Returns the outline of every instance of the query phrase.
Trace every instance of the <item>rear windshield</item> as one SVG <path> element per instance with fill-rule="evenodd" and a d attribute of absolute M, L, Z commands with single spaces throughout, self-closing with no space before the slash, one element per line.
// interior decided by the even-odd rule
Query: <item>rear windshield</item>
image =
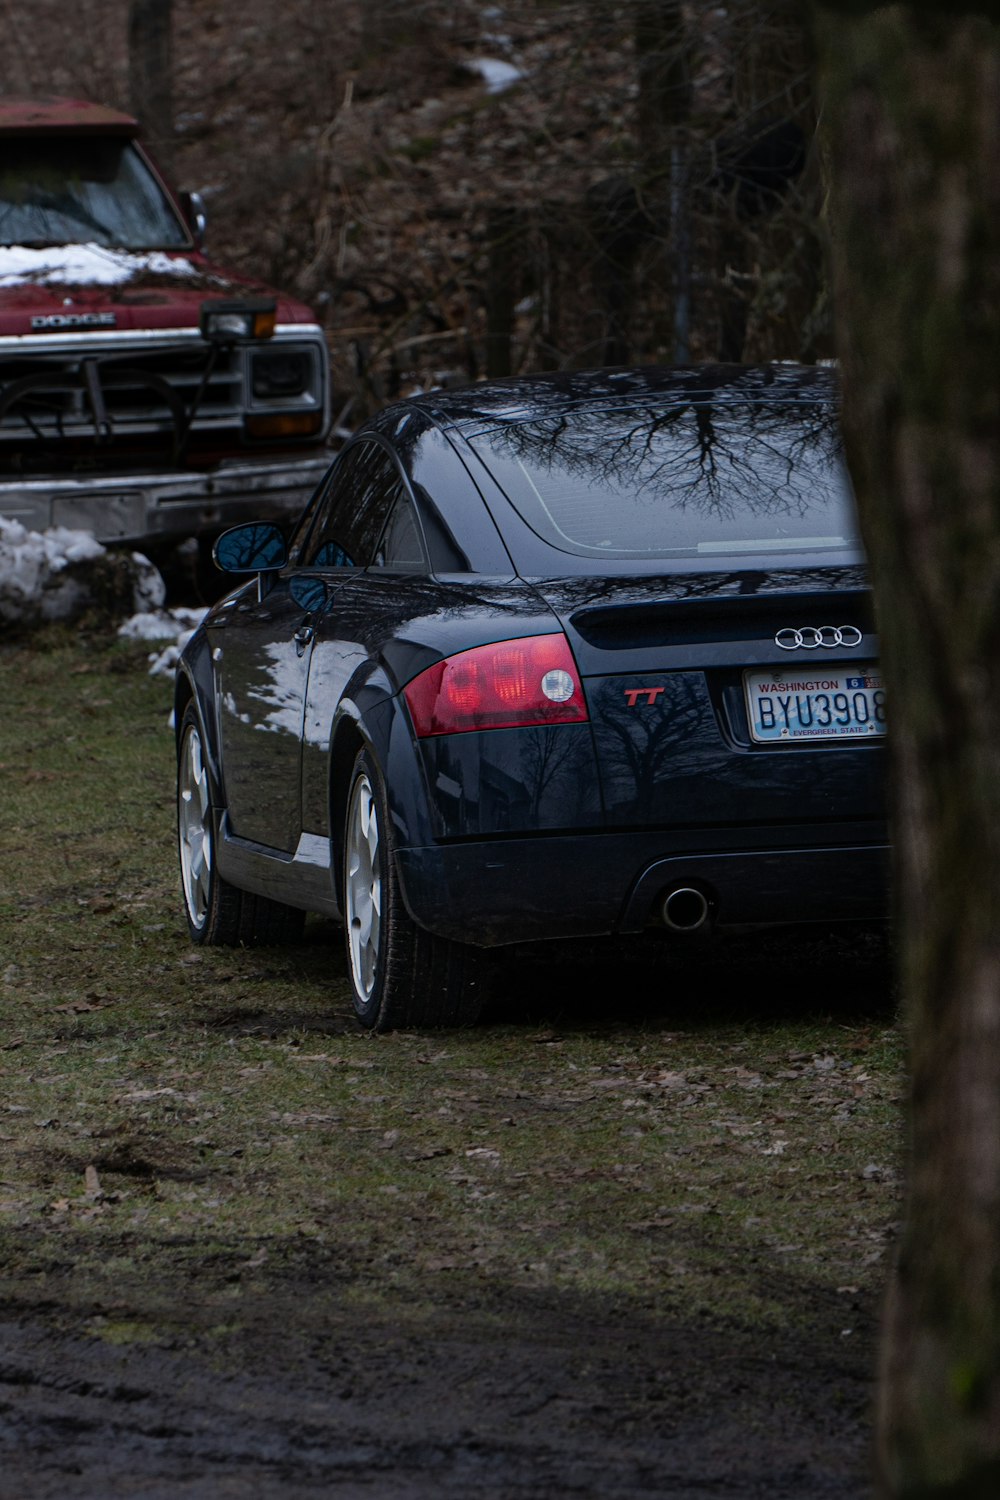
<path fill-rule="evenodd" d="M 132 250 L 186 248 L 191 243 L 188 234 L 139 152 L 127 140 L 99 139 L 39 138 L 5 141 L 0 159 L 0 246 L 87 244 Z"/>
<path fill-rule="evenodd" d="M 768 404 L 728 396 L 723 400 L 683 400 L 672 404 L 566 414 L 494 428 L 471 437 L 470 443 L 528 526 L 551 547 L 580 556 L 615 558 L 745 558 L 759 554 L 856 550 L 859 545 L 852 497 L 843 458 L 833 402 L 815 399 Z"/>

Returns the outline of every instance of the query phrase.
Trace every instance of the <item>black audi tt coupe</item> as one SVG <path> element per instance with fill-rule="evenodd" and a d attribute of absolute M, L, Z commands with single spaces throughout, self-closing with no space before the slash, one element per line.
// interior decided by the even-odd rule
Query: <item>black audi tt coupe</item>
<path fill-rule="evenodd" d="M 342 920 L 356 1015 L 366 1028 L 470 1023 L 480 1008 L 484 954 L 502 944 L 659 931 L 665 941 L 718 926 L 877 919 L 885 915 L 887 854 L 883 801 L 885 705 L 865 567 L 840 448 L 835 378 L 825 369 L 780 364 L 538 375 L 417 396 L 384 409 L 348 442 L 288 538 L 275 525 L 241 525 L 217 542 L 217 564 L 248 579 L 212 609 L 182 654 L 176 685 L 179 854 L 188 927 L 196 944 L 246 944 L 295 937 L 308 910 Z"/>

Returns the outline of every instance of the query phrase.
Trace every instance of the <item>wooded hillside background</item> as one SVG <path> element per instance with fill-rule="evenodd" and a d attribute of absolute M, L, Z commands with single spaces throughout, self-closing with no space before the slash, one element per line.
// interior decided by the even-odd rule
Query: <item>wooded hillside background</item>
<path fill-rule="evenodd" d="M 805 6 L 789 0 L 494 0 L 77 0 L 69 18 L 65 0 L 4 0 L 0 89 L 79 94 L 171 118 L 155 143 L 180 185 L 204 193 L 216 255 L 306 297 L 327 327 L 342 426 L 400 391 L 488 374 L 633 361 L 813 359 L 833 353 L 819 235 L 823 212 Z M 910 1500 L 991 1500 L 1000 1492 L 1000 1119 L 998 1014 L 1000 518 L 997 113 L 1000 61 L 998 0 L 824 1 L 819 43 L 826 65 L 834 207 L 829 224 L 837 269 L 849 455 L 875 579 L 884 663 L 892 708 L 899 937 L 912 1036 L 912 1183 L 885 1340 L 879 1462 L 881 1493 Z M 172 66 L 136 88 L 127 39 L 139 5 L 172 13 Z"/>
<path fill-rule="evenodd" d="M 209 212 L 209 251 L 216 257 L 286 288 L 312 303 L 328 330 L 339 408 L 352 422 L 380 401 L 418 386 L 538 368 L 695 359 L 815 358 L 831 353 L 818 228 L 821 195 L 813 142 L 815 114 L 801 7 L 790 3 L 681 4 L 678 0 L 497 0 L 144 0 L 172 17 L 171 131 L 154 142 L 177 184 L 203 192 Z M 69 93 L 153 115 L 156 102 L 129 69 L 130 0 L 77 0 L 69 25 L 64 0 L 5 0 L 0 86 L 7 93 Z"/>

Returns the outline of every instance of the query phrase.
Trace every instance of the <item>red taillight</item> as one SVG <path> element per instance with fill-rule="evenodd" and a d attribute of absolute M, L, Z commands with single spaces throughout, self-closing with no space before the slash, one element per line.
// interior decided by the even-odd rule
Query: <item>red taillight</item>
<path fill-rule="evenodd" d="M 566 637 L 559 633 L 494 643 L 456 654 L 425 670 L 403 689 L 418 738 L 486 729 L 583 722 L 588 718 L 582 687 Z"/>

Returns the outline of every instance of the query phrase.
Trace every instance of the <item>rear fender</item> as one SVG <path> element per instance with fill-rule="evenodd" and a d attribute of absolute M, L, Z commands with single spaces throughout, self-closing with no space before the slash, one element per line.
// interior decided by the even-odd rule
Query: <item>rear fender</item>
<path fill-rule="evenodd" d="M 343 699 L 331 734 L 329 796 L 329 826 L 332 846 L 334 877 L 339 900 L 341 893 L 342 841 L 353 766 L 359 751 L 366 748 L 375 760 L 384 781 L 394 844 L 398 847 L 433 844 L 435 837 L 425 777 L 417 752 L 407 711 L 401 698 L 390 695 L 388 680 L 380 684 L 376 675 L 363 685 L 356 698 Z"/>

